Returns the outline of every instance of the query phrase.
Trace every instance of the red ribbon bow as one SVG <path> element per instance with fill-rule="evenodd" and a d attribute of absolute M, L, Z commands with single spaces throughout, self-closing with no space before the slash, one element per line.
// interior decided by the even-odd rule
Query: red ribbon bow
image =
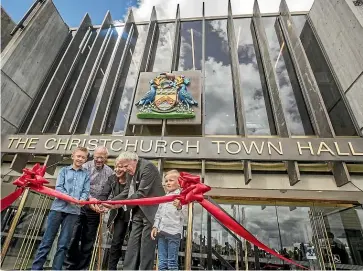
<path fill-rule="evenodd" d="M 33 186 L 40 187 L 46 185 L 44 184 L 49 184 L 49 181 L 44 178 L 45 173 L 46 169 L 45 164 L 44 166 L 40 166 L 40 164 L 36 163 L 38 164 L 34 165 L 32 169 L 25 168 L 21 171 L 23 171 L 23 175 L 21 176 L 13 182 L 13 184 L 20 187 Z"/>
<path fill-rule="evenodd" d="M 179 179 L 179 183 L 182 189 L 182 190 L 179 197 L 178 197 L 183 205 L 187 204 L 191 202 L 196 201 L 200 202 L 204 200 L 204 193 L 205 193 L 211 190 L 212 189 L 208 186 L 200 182 L 200 177 L 185 172 L 181 172 L 180 175 Z"/>
<path fill-rule="evenodd" d="M 307 269 L 293 261 L 284 257 L 275 251 L 265 245 L 258 240 L 241 225 L 227 215 L 221 208 L 216 206 L 204 198 L 204 194 L 212 189 L 205 184 L 201 183 L 200 176 L 193 175 L 185 172 L 180 172 L 179 183 L 182 189 L 181 193 L 178 195 L 173 195 L 157 197 L 111 201 L 104 201 L 111 204 L 134 205 L 154 205 L 179 199 L 183 205 L 196 201 L 202 205 L 207 211 L 229 229 L 256 246 L 277 257 L 285 261 L 302 268 Z M 50 183 L 44 178 L 46 167 L 37 164 L 31 169 L 23 169 L 23 175 L 13 182 L 13 184 L 19 187 L 17 190 L 1 200 L 1 211 L 11 205 L 22 193 L 25 187 L 29 187 L 33 191 L 50 196 L 56 197 L 68 202 L 78 204 L 94 204 L 103 203 L 103 201 L 81 201 L 71 197 L 53 189 L 44 186 L 44 185 Z"/>

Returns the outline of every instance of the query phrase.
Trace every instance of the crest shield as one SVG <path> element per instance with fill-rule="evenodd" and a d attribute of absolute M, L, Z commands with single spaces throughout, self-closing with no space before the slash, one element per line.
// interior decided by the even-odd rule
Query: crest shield
<path fill-rule="evenodd" d="M 138 118 L 172 119 L 183 118 L 193 118 L 195 115 L 191 106 L 197 106 L 198 104 L 186 89 L 190 82 L 190 80 L 182 75 L 180 76 L 176 76 L 170 73 L 162 73 L 149 82 L 150 86 L 149 91 L 145 93 L 144 97 L 135 104 L 140 108 L 140 112 L 137 114 Z"/>

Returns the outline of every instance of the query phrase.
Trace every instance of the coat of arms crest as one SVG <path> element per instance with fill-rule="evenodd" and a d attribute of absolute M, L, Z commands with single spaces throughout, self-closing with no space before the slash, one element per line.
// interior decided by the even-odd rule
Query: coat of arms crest
<path fill-rule="evenodd" d="M 149 82 L 150 88 L 148 92 L 135 105 L 139 107 L 139 111 L 136 116 L 141 119 L 177 119 L 194 118 L 195 114 L 192 106 L 198 106 L 197 102 L 188 91 L 187 87 L 190 83 L 190 79 L 186 78 L 184 75 L 176 76 L 170 73 L 162 73 Z"/>

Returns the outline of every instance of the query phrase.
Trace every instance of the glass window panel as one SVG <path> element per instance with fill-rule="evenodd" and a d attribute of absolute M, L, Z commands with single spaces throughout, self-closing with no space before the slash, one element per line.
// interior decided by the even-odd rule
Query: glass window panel
<path fill-rule="evenodd" d="M 298 29 L 302 29 L 297 33 L 300 35 L 300 39 L 304 48 L 308 59 L 321 93 L 336 135 L 341 136 L 349 136 L 356 135 L 356 131 L 354 125 L 347 108 L 341 97 L 340 91 L 335 81 L 328 64 L 316 38 L 309 24 L 306 20 L 305 16 L 294 16 L 293 19 Z"/>
<path fill-rule="evenodd" d="M 272 113 L 267 90 L 265 85 L 262 86 L 260 75 L 264 76 L 259 69 L 256 56 L 254 44 L 251 31 L 251 18 L 239 19 L 234 20 L 237 43 L 239 65 L 241 82 L 244 105 L 247 130 L 248 135 L 268 135 L 275 134 L 275 130 Z"/>
<path fill-rule="evenodd" d="M 265 26 L 265 29 L 269 46 L 269 51 L 272 63 L 274 67 L 277 78 L 277 84 L 279 88 L 282 104 L 289 131 L 290 131 L 291 135 L 310 135 L 314 134 L 306 107 L 290 56 L 280 29 L 279 23 L 275 17 L 266 17 L 262 19 Z"/>
<path fill-rule="evenodd" d="M 202 21 L 190 21 L 188 22 L 182 22 L 180 30 L 180 47 L 178 69 L 179 71 L 192 70 L 202 70 Z"/>
<path fill-rule="evenodd" d="M 133 91 L 136 85 L 137 75 L 142 55 L 147 34 L 148 25 L 138 25 L 134 35 L 131 42 L 131 45 L 127 54 L 126 60 L 124 65 L 125 69 L 121 71 L 122 73 L 119 85 L 117 88 L 111 107 L 109 116 L 108 118 L 105 132 L 109 134 L 113 133 L 118 134 L 123 134 L 126 124 L 128 111 L 130 107 L 132 98 Z"/>
<path fill-rule="evenodd" d="M 228 44 L 227 29 L 227 20 L 212 20 L 210 21 L 206 21 L 205 52 L 205 112 L 206 116 L 205 123 L 205 134 L 222 135 L 231 135 L 236 134 L 236 124 L 232 81 L 231 66 L 231 61 Z"/>
<path fill-rule="evenodd" d="M 148 68 L 149 71 L 156 72 L 163 72 L 170 71 L 171 67 L 171 62 L 173 50 L 173 45 L 175 34 L 175 23 L 167 23 L 165 24 L 159 24 L 157 27 L 156 35 L 155 39 L 157 40 L 157 45 L 153 63 L 153 66 Z"/>

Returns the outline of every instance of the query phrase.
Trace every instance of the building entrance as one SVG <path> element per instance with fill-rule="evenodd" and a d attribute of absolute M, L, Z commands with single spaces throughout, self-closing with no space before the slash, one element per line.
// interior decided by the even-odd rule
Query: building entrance
<path fill-rule="evenodd" d="M 363 269 L 363 235 L 362 231 L 363 217 L 363 210 L 361 206 L 311 202 L 257 201 L 211 199 L 215 204 L 219 204 L 231 217 L 241 224 L 261 241 L 273 249 L 301 264 L 312 269 L 327 270 L 346 270 Z M 188 241 L 191 246 L 191 270 L 267 270 L 290 269 L 289 265 L 265 252 L 235 235 L 209 215 L 197 202 L 193 208 L 193 224 L 186 224 L 179 253 L 179 268 L 184 269 Z M 30 268 L 32 262 L 46 226 L 46 219 L 53 199 L 30 192 L 25 192 L 24 196 L 1 214 L 2 269 L 24 270 Z M 107 263 L 108 251 L 112 237 L 112 231 L 106 227 L 107 218 L 105 216 L 96 241 L 90 269 L 107 269 Z M 51 267 L 55 245 L 50 254 L 46 266 Z M 124 241 L 123 252 L 127 247 L 127 240 Z M 192 232 L 192 239 L 188 238 L 187 232 Z M 118 267 L 122 268 L 123 254 Z"/>
<path fill-rule="evenodd" d="M 312 269 L 327 270 L 346 270 L 359 269 L 363 267 L 362 257 L 363 249 L 362 227 L 363 221 L 363 210 L 361 206 L 328 205 L 315 203 L 303 204 L 288 202 L 249 202 L 239 201 L 227 202 L 222 200 L 218 202 L 231 217 L 241 224 L 261 241 L 284 256 Z M 200 206 L 195 205 L 194 210 L 193 233 L 193 244 L 192 263 L 193 269 L 203 269 L 246 270 L 250 269 L 261 270 L 269 270 L 290 269 L 289 265 L 271 255 L 266 253 L 255 246 L 236 236 L 230 231 L 211 217 Z"/>

